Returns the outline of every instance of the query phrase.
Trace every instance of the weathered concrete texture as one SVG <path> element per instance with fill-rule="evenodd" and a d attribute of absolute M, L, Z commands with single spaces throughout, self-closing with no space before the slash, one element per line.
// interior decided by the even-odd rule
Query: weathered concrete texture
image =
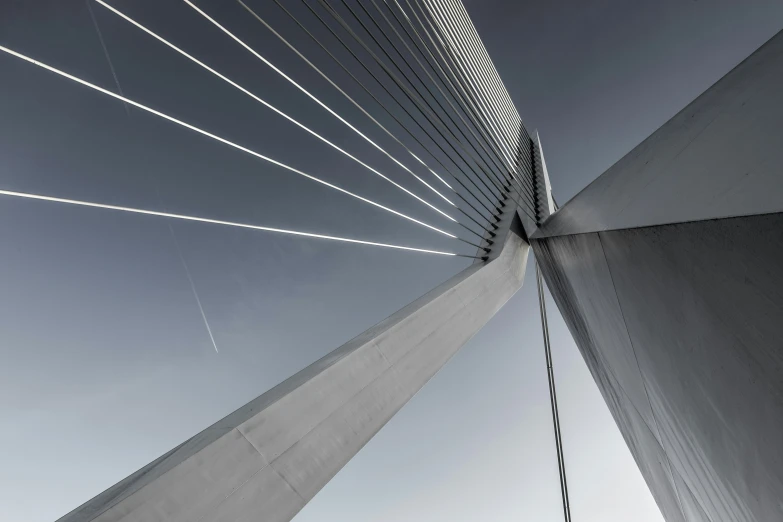
<path fill-rule="evenodd" d="M 580 193 L 544 224 L 537 236 L 572 234 L 642 226 L 783 211 L 783 200 L 779 197 L 783 162 L 783 41 L 783 33 L 779 33 L 629 153 Z"/>
<path fill-rule="evenodd" d="M 778 213 L 566 236 L 532 239 L 532 244 L 549 287 L 601 391 L 667 521 L 783 521 L 783 270 L 783 214 Z"/>
<path fill-rule="evenodd" d="M 59 520 L 63 522 L 190 522 L 289 521 L 452 356 L 466 343 L 522 285 L 529 247 L 514 212 L 508 210 L 499 224 L 498 236 L 488 262 L 478 262 L 414 302 L 103 493 Z"/>

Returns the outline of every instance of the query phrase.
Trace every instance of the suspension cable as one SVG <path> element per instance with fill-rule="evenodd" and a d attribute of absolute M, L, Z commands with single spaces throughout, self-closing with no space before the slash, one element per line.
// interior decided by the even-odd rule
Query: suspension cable
<path fill-rule="evenodd" d="M 477 122 L 480 122 L 487 135 L 492 137 L 490 141 L 497 151 L 501 151 L 505 161 L 513 171 L 516 163 L 503 141 L 499 139 L 498 131 L 481 102 L 472 93 L 456 63 L 453 58 L 449 59 L 442 53 L 449 55 L 450 51 L 441 38 L 433 24 L 428 18 L 424 9 L 417 0 L 413 0 L 421 12 L 421 18 L 415 8 L 411 4 L 411 0 L 405 0 L 408 7 L 442 61 L 444 66 L 448 69 L 465 97 L 469 102 L 468 106 Z M 395 0 L 398 7 L 408 20 L 411 26 L 415 28 L 412 22 L 400 4 Z M 442 69 L 437 59 L 432 56 L 434 62 Z M 429 47 L 419 34 L 421 41 L 429 50 Z M 448 74 L 443 71 L 445 77 L 448 78 Z"/>
<path fill-rule="evenodd" d="M 475 43 L 475 47 L 479 52 L 480 57 L 482 57 L 491 78 L 493 78 L 497 89 L 501 96 L 501 101 L 506 105 L 509 115 L 513 117 L 515 122 L 524 127 L 522 123 L 521 118 L 509 95 L 508 91 L 493 62 L 489 55 L 468 14 L 461 3 L 452 2 L 459 16 L 462 18 L 464 26 Z"/>
<path fill-rule="evenodd" d="M 457 236 L 416 219 L 335 185 L 245 147 L 178 119 L 146 106 L 140 103 L 115 93 L 39 61 L 0 45 L 0 50 L 42 68 L 126 103 L 203 135 L 242 151 L 246 153 L 300 175 L 306 178 L 399 216 L 451 238 L 458 239 Z"/>
<path fill-rule="evenodd" d="M 73 199 L 21 192 L 0 189 L 0 195 L 26 199 L 59 203 L 71 205 L 117 211 L 173 219 L 213 224 L 262 231 L 313 238 L 403 250 L 447 256 L 453 256 L 480 259 L 482 257 L 477 256 L 391 244 L 307 232 L 297 231 L 229 221 L 136 208 L 105 204 Z"/>
<path fill-rule="evenodd" d="M 391 6 L 384 0 L 384 4 L 419 52 L 432 70 L 436 77 L 440 79 L 446 91 L 450 93 L 457 105 L 461 107 L 465 114 L 482 137 L 478 142 L 492 160 L 506 182 L 519 183 L 515 178 L 509 177 L 505 172 L 505 167 L 500 167 L 497 162 L 503 163 L 507 162 L 498 153 L 497 146 L 490 137 L 483 123 L 477 116 L 470 101 L 465 98 L 458 90 L 435 57 L 407 14 L 397 0 L 393 0 L 403 15 L 416 36 L 414 37 Z M 458 114 L 461 120 L 468 124 L 440 87 L 433 79 L 433 81 L 445 98 Z M 493 155 L 490 155 L 484 143 L 491 149 Z M 427 53 L 422 50 L 422 46 L 417 43 L 416 39 L 420 41 Z M 374 5 L 379 9 L 377 3 L 373 0 Z M 429 77 L 433 78 L 423 66 Z M 413 12 L 414 16 L 418 17 L 418 13 Z M 471 128 L 471 132 L 475 137 L 475 133 Z M 508 167 L 513 168 L 509 162 Z M 410 49 L 406 42 L 406 47 Z M 411 49 L 411 54 L 415 55 Z"/>
<path fill-rule="evenodd" d="M 195 5 L 189 0 L 182 0 L 189 6 L 260 60 L 286 80 L 297 88 L 364 139 L 369 143 L 386 155 L 401 167 L 422 181 L 420 178 L 407 167 L 364 134 L 311 93 L 296 82 L 290 77 L 251 47 Z M 445 199 L 445 197 L 427 183 L 429 188 Z"/>
<path fill-rule="evenodd" d="M 413 103 L 424 117 L 442 137 L 444 141 L 461 159 L 470 169 L 470 162 L 455 148 L 453 143 L 444 136 L 443 133 L 429 115 L 428 111 L 418 102 L 416 94 L 412 92 L 404 85 L 400 81 L 397 77 L 380 58 L 356 33 L 335 9 L 324 0 L 317 0 L 322 6 L 349 34 L 352 38 L 368 52 L 388 76 L 402 91 L 412 104 Z M 481 189 L 465 171 L 460 168 L 474 187 L 493 205 L 495 205 L 494 196 L 487 196 L 483 189 Z M 351 9 L 352 15 L 357 19 L 365 30 L 376 42 L 381 50 L 385 52 L 371 33 Z M 474 176 L 478 179 L 479 177 L 474 171 Z"/>
<path fill-rule="evenodd" d="M 441 6 L 441 10 L 446 13 L 447 18 L 450 13 L 454 28 L 462 34 L 463 48 L 471 52 L 475 69 L 483 79 L 479 84 L 487 94 L 494 93 L 494 96 L 485 96 L 489 101 L 494 102 L 496 112 L 505 123 L 507 130 L 512 133 L 514 126 L 521 130 L 527 139 L 530 138 L 513 103 L 510 98 L 507 90 L 484 46 L 463 6 L 457 2 L 448 2 L 453 9 L 448 9 L 445 5 Z"/>
<path fill-rule="evenodd" d="M 394 33 L 440 93 L 441 95 L 461 121 L 463 125 L 473 137 L 475 141 L 484 152 L 486 158 L 479 155 L 486 166 L 490 166 L 487 157 L 501 173 L 502 170 L 485 146 L 483 142 L 465 119 L 461 111 L 457 109 L 453 102 L 420 59 L 380 6 L 376 0 L 370 0 L 374 7 Z M 425 87 L 430 95 L 447 115 L 459 132 L 477 153 L 478 151 L 456 122 L 451 117 L 426 84 L 405 59 L 395 45 L 391 43 L 395 50 L 418 79 Z M 416 45 L 410 34 L 389 5 L 385 4 L 389 11 L 411 40 L 414 45 Z M 508 190 L 501 178 L 490 168 L 490 172 L 495 180 L 503 186 L 503 190 Z M 391 42 L 390 38 L 385 35 L 386 39 Z M 438 73 L 432 68 L 436 75 Z M 458 105 L 460 102 L 455 99 Z M 466 112 L 464 106 L 462 110 Z"/>
<path fill-rule="evenodd" d="M 361 165 L 375 174 L 434 210 L 455 223 L 455 219 L 417 195 L 394 181 L 374 168 L 362 161 L 327 139 L 243 87 L 181 49 L 111 6 L 107 4 L 102 0 L 94 0 L 98 3 L 109 10 L 190 60 L 238 90 L 304 130 Z M 448 203 L 452 203 L 444 197 Z"/>
<path fill-rule="evenodd" d="M 470 49 L 466 41 L 466 38 L 459 25 L 450 14 L 452 14 L 450 9 L 443 3 L 434 3 L 428 0 L 424 0 L 428 6 L 431 13 L 438 12 L 440 16 L 437 20 L 441 26 L 442 32 L 456 49 L 457 47 L 460 51 L 458 54 L 467 70 L 471 72 L 475 80 L 474 87 L 483 94 L 482 99 L 486 101 L 488 106 L 492 107 L 497 121 L 505 139 L 509 140 L 509 135 L 513 133 L 502 113 L 498 108 L 496 101 L 489 91 L 485 81 L 479 81 L 482 74 L 479 63 L 473 58 L 471 61 Z"/>
<path fill-rule="evenodd" d="M 506 156 L 511 160 L 515 153 L 509 141 L 508 130 L 503 130 L 504 126 L 498 118 L 496 109 L 492 109 L 489 97 L 480 95 L 481 91 L 476 82 L 475 73 L 471 75 L 472 69 L 465 61 L 464 56 L 456 52 L 458 49 L 446 25 L 435 17 L 435 11 L 431 8 L 424 9 L 419 2 L 419 0 L 415 0 L 427 21 L 447 55 L 449 55 L 455 68 L 464 78 L 466 83 L 465 87 L 469 93 L 472 89 L 476 94 L 476 103 L 483 107 L 482 111 L 487 121 L 492 128 L 497 141 L 506 151 Z M 428 12 L 440 29 L 436 30 L 426 13 Z M 451 44 L 447 44 L 441 37 L 441 33 Z"/>
<path fill-rule="evenodd" d="M 371 48 L 361 39 L 336 10 L 325 0 L 317 0 L 330 14 L 352 37 L 358 43 L 368 52 L 389 77 L 403 92 L 411 103 L 415 105 L 424 117 L 438 132 L 447 144 L 467 165 L 472 165 L 463 154 L 453 146 L 455 142 L 460 149 L 472 157 L 472 155 L 433 111 L 427 100 L 422 100 L 422 96 L 415 85 L 411 84 L 416 93 L 412 92 L 408 87 L 403 84 L 397 76 Z M 399 67 L 354 10 L 345 1 L 341 0 L 352 16 L 360 25 L 382 52 L 398 70 L 402 73 Z M 475 176 L 487 189 L 492 196 L 487 196 L 482 188 L 475 186 L 494 204 L 492 197 L 497 197 L 478 174 L 471 168 Z M 454 137 L 454 143 L 443 135 L 443 129 Z M 475 165 L 487 175 L 480 163 L 474 158 Z"/>
<path fill-rule="evenodd" d="M 560 482 L 561 494 L 565 522 L 571 522 L 570 504 L 569 500 L 565 465 L 558 411 L 554 376 L 545 300 L 544 294 L 542 277 L 539 265 L 536 261 L 535 267 L 536 269 L 536 279 L 543 336 L 548 380 L 554 432 Z"/>
<path fill-rule="evenodd" d="M 448 33 L 444 31 L 444 28 L 433 15 L 433 11 L 428 7 L 426 11 L 419 1 L 415 0 L 424 17 L 432 29 L 434 34 L 447 54 L 449 54 L 455 69 L 460 72 L 465 79 L 466 84 L 470 84 L 470 76 L 467 71 L 459 61 L 452 54 L 452 47 L 446 44 L 443 38 L 449 39 Z M 510 160 L 512 155 L 508 149 L 508 145 L 502 137 L 503 133 L 497 125 L 494 119 L 490 117 L 491 111 L 488 109 L 487 100 L 477 95 L 476 102 L 481 107 L 486 120 L 492 129 L 496 140 L 500 145 L 506 149 L 507 158 Z M 475 86 L 468 85 L 468 90 L 475 90 Z M 436 24 L 440 27 L 438 29 L 434 28 Z M 429 20 L 433 17 L 433 21 Z"/>
<path fill-rule="evenodd" d="M 489 171 L 496 179 L 500 180 L 491 169 L 489 162 L 482 156 L 474 144 L 435 95 L 427 84 L 416 71 L 391 38 L 361 1 L 359 6 L 372 22 L 375 27 L 380 31 L 384 38 L 391 46 L 402 61 L 425 90 L 458 132 L 475 153 L 472 157 L 477 164 L 479 159 L 490 169 Z M 416 54 L 412 50 L 396 28 L 374 0 L 371 0 L 376 10 L 410 53 L 417 63 L 427 75 L 457 116 L 461 118 L 460 114 L 423 65 Z M 391 57 L 389 57 L 397 69 L 408 82 L 420 95 L 430 109 L 435 112 L 432 107 L 410 79 Z M 487 178 L 502 195 L 507 189 L 503 184 L 498 184 L 485 172 Z M 439 118 L 454 139 L 460 141 L 448 125 L 446 125 L 442 118 Z M 464 127 L 471 131 L 466 122 L 462 119 Z M 481 145 L 474 133 L 473 138 Z"/>
<path fill-rule="evenodd" d="M 375 74 L 369 68 L 331 27 L 322 16 L 309 5 L 306 0 L 301 0 L 305 6 L 320 22 L 344 48 L 400 107 L 409 117 L 430 139 L 457 168 L 464 175 L 466 179 L 475 186 L 475 184 L 465 170 L 449 155 L 438 141 L 421 124 L 408 110 Z M 483 200 L 480 198 L 457 177 L 452 174 L 453 179 L 459 183 L 475 200 L 479 204 L 486 209 L 490 216 L 495 217 L 496 208 L 494 211 L 487 207 Z M 425 150 L 429 150 L 405 127 L 404 127 Z M 433 158 L 448 171 L 439 158 L 430 152 Z M 319 45 L 325 50 L 339 63 L 332 53 L 328 51 L 324 45 L 319 42 Z M 316 42 L 317 40 L 310 32 L 305 29 Z M 379 104 L 384 105 L 373 96 Z M 346 67 L 342 66 L 344 70 L 348 71 Z M 356 78 L 353 74 L 349 73 L 352 77 Z M 370 92 L 365 86 L 365 91 Z M 290 13 L 288 13 L 291 17 L 295 19 Z M 304 29 L 303 25 L 298 25 Z"/>
<path fill-rule="evenodd" d="M 423 165 L 445 185 L 467 204 L 483 219 L 488 219 L 433 170 L 366 110 L 307 58 L 295 47 L 241 0 L 237 0 L 239 4 L 275 35 L 313 69 L 317 72 L 354 105 L 398 143 L 409 152 L 409 154 Z M 377 97 L 330 51 L 284 6 L 278 0 L 274 0 L 277 5 L 359 85 L 376 101 L 378 105 L 402 127 L 424 150 L 428 150 L 418 139 Z M 458 210 L 484 230 L 490 232 L 485 227 L 458 205 L 454 205 Z M 432 156 L 443 168 L 447 170 L 437 157 Z M 457 179 L 459 184 L 468 190 L 461 181 Z"/>

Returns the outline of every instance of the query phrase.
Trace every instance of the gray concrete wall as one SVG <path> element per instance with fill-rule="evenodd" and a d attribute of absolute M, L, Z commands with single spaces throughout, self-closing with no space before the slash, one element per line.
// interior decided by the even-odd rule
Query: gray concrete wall
<path fill-rule="evenodd" d="M 783 270 L 783 214 L 772 214 L 538 239 L 531 241 L 549 287 L 617 423 L 667 521 L 783 521 Z"/>
<path fill-rule="evenodd" d="M 571 200 L 544 225 L 537 235 L 560 235 L 661 224 L 783 211 L 783 200 L 780 195 L 783 160 L 783 52 L 783 32 L 778 34 L 675 116 Z"/>
<path fill-rule="evenodd" d="M 194 522 L 289 521 L 482 326 L 487 322 L 522 285 L 529 247 L 515 212 L 508 210 L 503 216 L 488 262 L 476 262 L 469 268 L 251 402 L 60 519 L 61 522 Z"/>
<path fill-rule="evenodd" d="M 783 521 L 783 238 L 783 32 L 778 34 L 549 218 L 530 238 L 549 288 L 667 522 Z"/>

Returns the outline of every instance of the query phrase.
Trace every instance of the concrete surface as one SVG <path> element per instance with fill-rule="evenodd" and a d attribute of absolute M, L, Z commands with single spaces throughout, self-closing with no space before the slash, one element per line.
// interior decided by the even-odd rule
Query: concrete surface
<path fill-rule="evenodd" d="M 761 215 L 539 239 L 531 242 L 552 294 L 667 521 L 783 521 L 783 270 L 783 213 Z"/>
<path fill-rule="evenodd" d="M 542 226 L 536 237 L 587 232 L 783 211 L 783 201 L 780 197 L 783 158 L 783 36 L 779 33 L 620 160 L 574 198 Z"/>
<path fill-rule="evenodd" d="M 783 519 L 783 238 L 783 33 L 777 35 L 549 218 L 530 240 L 549 288 L 667 522 L 775 522 Z"/>
<path fill-rule="evenodd" d="M 385 424 L 522 286 L 529 247 L 515 211 L 505 211 L 488 262 L 477 262 L 438 287 L 101 494 L 59 520 L 63 522 L 190 522 L 289 521 Z"/>

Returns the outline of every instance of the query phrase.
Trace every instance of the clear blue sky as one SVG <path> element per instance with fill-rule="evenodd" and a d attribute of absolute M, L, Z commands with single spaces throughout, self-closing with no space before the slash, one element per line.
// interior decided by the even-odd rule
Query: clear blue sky
<path fill-rule="evenodd" d="M 173 225 L 221 353 L 215 353 L 166 223 L 157 219 L 0 198 L 0 358 L 0 521 L 45 522 L 59 517 L 467 266 L 465 260 L 328 243 L 197 224 Z M 775 0 L 543 2 L 475 1 L 465 3 L 528 128 L 540 130 L 556 198 L 565 202 L 783 26 L 783 4 Z M 561 520 L 538 311 L 531 278 L 523 289 L 297 517 L 297 522 Z M 428 231 L 136 110 L 127 115 L 121 104 L 4 55 L 0 59 L 0 188 L 142 207 L 442 249 L 459 248 Z M 99 7 L 93 6 L 125 94 L 302 169 L 432 222 L 438 217 L 325 146 Z M 581 521 L 657 522 L 662 519 L 568 333 L 550 301 L 552 335 L 573 515 Z M 177 0 L 115 0 L 112 4 L 406 184 L 405 174 Z M 0 43 L 112 89 L 113 80 L 83 0 L 12 0 L 0 3 Z M 394 146 L 234 2 L 201 1 L 197 3 L 387 146 Z M 305 42 L 271 2 L 249 1 L 287 36 Z M 304 52 L 327 64 L 320 51 L 303 43 Z M 331 68 L 341 85 L 347 79 Z"/>

